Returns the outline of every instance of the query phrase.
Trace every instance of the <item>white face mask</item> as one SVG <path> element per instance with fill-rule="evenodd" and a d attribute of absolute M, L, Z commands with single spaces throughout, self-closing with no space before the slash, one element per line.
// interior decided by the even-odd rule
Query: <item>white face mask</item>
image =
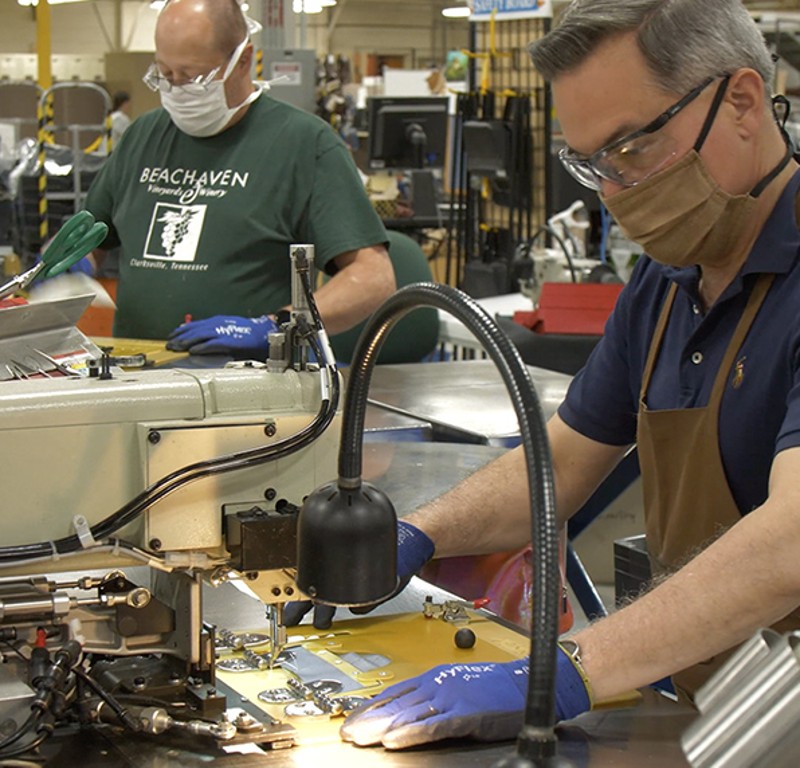
<path fill-rule="evenodd" d="M 256 89 L 241 103 L 233 107 L 228 107 L 225 92 L 225 83 L 236 65 L 249 41 L 247 36 L 234 52 L 224 72 L 222 79 L 213 80 L 205 86 L 174 86 L 168 91 L 161 90 L 160 95 L 161 103 L 177 127 L 183 132 L 195 137 L 209 137 L 220 133 L 241 108 L 255 101 L 261 93 L 261 89 Z"/>

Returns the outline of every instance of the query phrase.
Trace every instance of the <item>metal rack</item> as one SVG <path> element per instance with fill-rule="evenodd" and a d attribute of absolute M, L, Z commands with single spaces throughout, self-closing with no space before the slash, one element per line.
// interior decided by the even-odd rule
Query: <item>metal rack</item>
<path fill-rule="evenodd" d="M 112 104 L 108 91 L 94 83 L 77 81 L 56 83 L 42 92 L 39 102 L 37 119 L 39 124 L 38 137 L 39 150 L 38 163 L 39 219 L 39 237 L 43 243 L 49 235 L 48 201 L 71 201 L 73 205 L 73 213 L 82 209 L 88 186 L 81 182 L 83 149 L 81 145 L 81 137 L 87 133 L 102 133 L 105 137 L 107 153 L 111 148 L 111 125 L 110 116 Z M 67 89 L 74 91 L 78 89 L 88 90 L 97 94 L 102 101 L 104 119 L 102 123 L 56 123 L 52 106 L 54 93 Z M 73 155 L 72 189 L 55 192 L 47 190 L 46 147 L 49 137 L 66 132 Z"/>

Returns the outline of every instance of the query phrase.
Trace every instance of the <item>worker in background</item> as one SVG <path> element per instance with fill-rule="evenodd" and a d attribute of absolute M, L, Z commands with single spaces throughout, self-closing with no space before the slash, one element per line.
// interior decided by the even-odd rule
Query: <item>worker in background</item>
<path fill-rule="evenodd" d="M 800 173 L 769 99 L 774 65 L 757 26 L 739 0 L 573 0 L 552 32 L 531 46 L 533 63 L 550 84 L 566 145 L 560 159 L 575 177 L 597 191 L 625 234 L 645 250 L 608 323 L 605 334 L 548 425 L 559 520 L 564 525 L 635 443 L 643 479 L 648 550 L 655 570 L 665 576 L 642 597 L 562 642 L 556 654 L 557 719 L 570 719 L 601 701 L 670 676 L 685 699 L 714 671 L 729 650 L 766 625 L 783 632 L 800 628 L 800 483 L 800 233 L 798 229 Z M 446 665 L 388 689 L 370 706 L 351 715 L 341 729 L 345 740 L 396 748 L 452 736 L 511 738 L 522 724 L 529 659 L 507 663 Z M 528 541 L 529 501 L 523 450 L 516 448 L 401 522 L 398 559 L 401 576 L 408 576 L 429 558 L 514 549 Z"/>
<path fill-rule="evenodd" d="M 253 51 L 247 21 L 236 0 L 171 0 L 160 13 L 155 28 L 155 59 L 143 79 L 160 96 L 163 107 L 139 117 L 129 128 L 120 147 L 109 158 L 88 193 L 86 208 L 111 228 L 103 250 L 121 245 L 114 336 L 171 340 L 168 347 L 197 354 L 224 353 L 239 357 L 266 357 L 269 332 L 277 327 L 272 315 L 289 304 L 291 296 L 290 244 L 314 243 L 317 267 L 332 276 L 315 294 L 320 313 L 330 334 L 345 330 L 369 315 L 396 287 L 386 248 L 386 234 L 366 195 L 347 148 L 328 126 L 314 116 L 271 98 L 250 79 Z"/>
<path fill-rule="evenodd" d="M 131 107 L 131 96 L 125 91 L 118 91 L 113 95 L 111 117 L 111 131 L 112 149 L 117 146 L 123 134 L 131 123 L 130 111 Z"/>

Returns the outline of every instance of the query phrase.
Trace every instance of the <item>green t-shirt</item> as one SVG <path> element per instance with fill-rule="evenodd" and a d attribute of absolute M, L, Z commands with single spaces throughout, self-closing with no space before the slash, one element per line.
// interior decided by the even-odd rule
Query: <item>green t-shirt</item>
<path fill-rule="evenodd" d="M 384 364 L 418 362 L 434 350 L 438 339 L 439 318 L 437 310 L 429 307 L 417 307 L 397 321 L 385 339 L 376 362 Z M 425 254 L 417 243 L 410 237 L 400 232 L 388 230 L 389 252 L 398 289 L 414 283 L 433 281 L 433 276 Z M 337 360 L 343 363 L 350 363 L 362 330 L 365 325 L 366 320 L 347 331 L 330 337 L 330 342 Z"/>
<path fill-rule="evenodd" d="M 145 114 L 130 126 L 89 190 L 85 207 L 111 228 L 104 249 L 121 245 L 114 335 L 135 338 L 164 338 L 190 314 L 194 320 L 224 314 L 252 317 L 272 313 L 291 301 L 290 244 L 314 243 L 316 267 L 329 273 L 336 271 L 331 259 L 344 252 L 387 242 L 386 233 L 368 199 L 347 146 L 326 123 L 314 116 L 262 94 L 239 123 L 215 137 L 195 138 L 179 131 L 162 108 Z"/>

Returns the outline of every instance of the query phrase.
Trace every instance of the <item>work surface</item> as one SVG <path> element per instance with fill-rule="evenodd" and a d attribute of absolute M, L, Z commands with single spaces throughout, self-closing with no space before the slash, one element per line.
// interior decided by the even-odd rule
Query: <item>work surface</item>
<path fill-rule="evenodd" d="M 91 768 L 163 768 L 174 766 L 198 767 L 212 764 L 228 768 L 264 766 L 280 768 L 387 766 L 489 766 L 513 753 L 513 742 L 486 745 L 463 741 L 393 753 L 380 748 L 357 748 L 341 742 L 336 735 L 338 722 L 327 723 L 328 738 L 312 743 L 306 743 L 287 749 L 246 754 L 228 754 L 214 748 L 205 749 L 198 738 L 178 745 L 144 737 L 129 737 L 110 731 L 91 731 L 55 741 L 49 747 L 58 749 L 47 766 Z M 679 736 L 694 718 L 693 712 L 648 690 L 635 707 L 591 712 L 558 727 L 559 753 L 572 766 L 658 767 L 671 768 L 687 765 L 679 745 Z M 482 445 L 381 443 L 365 445 L 365 474 L 388 493 L 402 516 L 503 452 L 501 448 Z M 204 590 L 206 621 L 235 630 L 263 627 L 263 607 L 227 584 L 222 588 Z M 422 603 L 428 594 L 436 601 L 452 597 L 416 578 L 400 596 L 385 604 L 367 618 L 354 620 L 348 611 L 341 611 L 341 619 L 356 622 L 384 622 L 387 617 L 419 614 Z M 517 634 L 505 634 L 513 653 L 527 647 L 527 639 Z M 429 661 L 431 666 L 443 661 L 432 650 Z M 231 706 L 244 703 L 233 699 Z"/>
<path fill-rule="evenodd" d="M 509 447 L 519 443 L 519 424 L 508 393 L 500 374 L 493 362 L 486 360 L 374 366 L 368 396 L 369 402 L 382 409 L 430 423 L 433 427 L 434 439 L 454 439 L 459 441 Z M 553 415 L 564 398 L 572 376 L 527 365 L 545 420 Z"/>
<path fill-rule="evenodd" d="M 116 768 L 164 768 L 178 765 L 191 768 L 212 764 L 228 768 L 266 766 L 273 768 L 308 768 L 322 766 L 357 768 L 364 766 L 433 766 L 444 768 L 452 766 L 489 766 L 513 753 L 513 743 L 483 744 L 465 741 L 457 741 L 394 753 L 379 747 L 359 748 L 341 742 L 336 735 L 341 718 L 333 721 L 323 716 L 311 738 L 301 738 L 299 746 L 267 752 L 255 749 L 246 754 L 230 754 L 214 749 L 203 749 L 201 741 L 185 742 L 179 746 L 145 738 L 137 738 L 99 731 L 64 740 L 59 755 L 47 765 L 67 768 L 105 766 Z M 576 768 L 584 766 L 626 768 L 674 768 L 687 765 L 678 743 L 679 736 L 694 718 L 693 712 L 650 691 L 645 691 L 641 700 L 632 707 L 588 713 L 558 728 L 559 755 Z M 446 597 L 441 592 L 415 579 L 403 595 L 381 607 L 377 621 L 372 617 L 354 620 L 347 611 L 341 612 L 345 629 L 359 623 L 374 624 L 391 620 L 392 613 L 399 611 L 399 621 L 405 621 L 409 610 L 417 614 L 425 596 L 430 595 L 436 600 Z M 243 622 L 250 627 L 262 610 L 241 594 L 223 589 L 206 591 L 208 614 L 218 621 L 229 616 L 228 624 Z M 516 643 L 520 648 L 528 641 L 518 635 Z M 248 706 L 243 699 L 229 704 Z"/>
<path fill-rule="evenodd" d="M 212 764 L 221 768 L 354 768 L 387 766 L 391 768 L 448 768 L 459 766 L 488 768 L 500 760 L 513 755 L 513 743 L 483 744 L 462 742 L 392 753 L 380 748 L 357 748 L 341 743 L 299 747 L 270 753 L 233 755 L 221 753 L 204 753 L 189 745 L 179 749 L 129 737 L 106 738 L 103 734 L 88 734 L 70 742 L 49 766 L 92 768 L 170 768 L 177 766 L 196 768 Z M 677 744 L 678 734 L 691 722 L 691 713 L 668 702 L 648 700 L 635 709 L 586 714 L 558 728 L 560 757 L 567 761 L 559 768 L 591 766 L 595 768 L 680 768 L 688 765 Z"/>
<path fill-rule="evenodd" d="M 419 767 L 491 766 L 514 753 L 514 743 L 483 744 L 466 741 L 456 741 L 393 753 L 379 747 L 359 748 L 341 742 L 336 735 L 340 719 L 332 722 L 323 716 L 323 722 L 315 727 L 326 732 L 295 747 L 267 752 L 256 749 L 246 753 L 229 754 L 214 748 L 205 748 L 198 738 L 178 745 L 144 737 L 133 737 L 109 731 L 94 731 L 58 740 L 59 751 L 47 765 L 62 768 L 166 768 L 170 766 L 201 767 L 212 763 L 223 768 L 310 768 L 320 766 L 358 768 L 362 766 Z M 559 755 L 567 761 L 561 765 L 624 768 L 679 768 L 687 765 L 678 743 L 679 736 L 695 717 L 693 712 L 651 691 L 645 691 L 640 701 L 632 707 L 591 712 L 558 727 Z M 262 614 L 260 606 L 232 588 L 206 590 L 207 615 L 215 621 L 252 627 Z M 412 612 L 417 614 L 424 598 L 429 595 L 438 600 L 449 596 L 416 578 L 403 594 L 379 609 L 377 623 L 384 622 L 398 612 L 401 622 Z M 355 620 L 344 610 L 341 617 L 345 628 L 362 622 L 376 624 L 373 616 Z M 520 648 L 527 644 L 526 638 L 517 635 L 516 643 Z M 228 704 L 247 706 L 248 702 L 233 700 Z"/>

